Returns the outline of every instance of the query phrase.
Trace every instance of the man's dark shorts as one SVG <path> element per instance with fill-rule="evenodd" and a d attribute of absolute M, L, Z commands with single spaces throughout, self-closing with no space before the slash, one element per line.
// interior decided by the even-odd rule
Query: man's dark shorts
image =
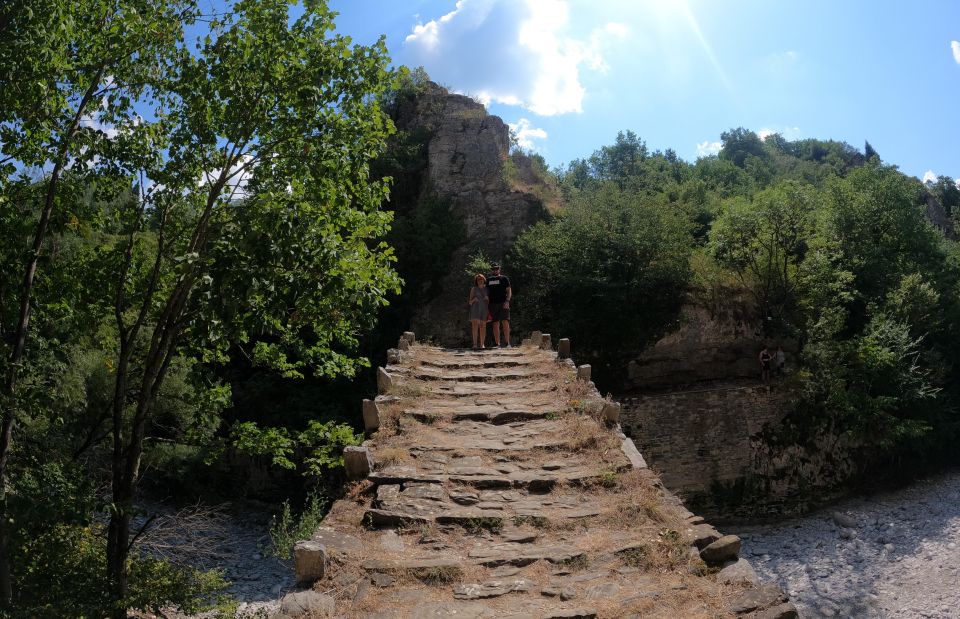
<path fill-rule="evenodd" d="M 491 315 L 491 322 L 510 321 L 510 313 L 509 308 L 505 308 L 504 304 L 490 303 L 489 306 L 489 311 Z"/>

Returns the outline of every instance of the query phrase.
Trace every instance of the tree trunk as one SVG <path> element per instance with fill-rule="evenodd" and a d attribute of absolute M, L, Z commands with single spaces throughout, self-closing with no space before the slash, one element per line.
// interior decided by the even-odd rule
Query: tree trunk
<path fill-rule="evenodd" d="M 29 261 L 25 269 L 21 290 L 20 311 L 16 328 L 13 334 L 13 347 L 8 361 L 9 365 L 0 399 L 2 410 L 2 424 L 0 428 L 0 608 L 11 608 L 13 591 L 10 564 L 10 534 L 6 488 L 7 468 L 12 442 L 12 434 L 15 421 L 15 398 L 19 367 L 23 359 L 30 322 L 32 291 L 41 253 L 54 207 L 60 177 L 62 173 L 72 139 L 78 129 L 80 121 L 104 74 L 106 66 L 102 65 L 97 71 L 79 104 L 65 135 L 48 182 L 44 206 L 35 233 Z"/>

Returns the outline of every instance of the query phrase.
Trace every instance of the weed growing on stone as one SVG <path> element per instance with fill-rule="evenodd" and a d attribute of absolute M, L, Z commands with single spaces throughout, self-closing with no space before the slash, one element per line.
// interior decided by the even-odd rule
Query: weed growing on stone
<path fill-rule="evenodd" d="M 609 469 L 605 469 L 600 473 L 599 484 L 605 488 L 615 488 L 618 484 L 618 475 L 616 471 Z"/>
<path fill-rule="evenodd" d="M 450 583 L 459 579 L 462 574 L 462 570 L 457 566 L 449 565 L 451 566 L 441 566 L 426 568 L 420 568 L 411 570 L 411 575 L 427 585 L 441 585 Z"/>
<path fill-rule="evenodd" d="M 589 559 L 584 553 L 561 562 L 560 565 L 573 572 L 581 571 L 589 567 Z"/>
<path fill-rule="evenodd" d="M 473 534 L 477 534 L 485 531 L 495 533 L 501 531 L 504 523 L 502 518 L 496 517 L 474 517 L 466 520 L 463 524 L 464 528 L 469 532 Z"/>
<path fill-rule="evenodd" d="M 544 529 L 548 527 L 549 523 L 548 518 L 541 516 L 537 516 L 519 515 L 514 517 L 513 521 L 516 527 L 522 526 L 525 524 L 529 524 L 535 528 Z"/>

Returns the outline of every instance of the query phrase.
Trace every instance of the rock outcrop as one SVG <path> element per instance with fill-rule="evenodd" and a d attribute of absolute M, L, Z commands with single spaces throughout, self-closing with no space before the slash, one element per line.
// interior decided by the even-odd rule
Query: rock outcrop
<path fill-rule="evenodd" d="M 469 256 L 479 249 L 493 259 L 502 260 L 520 232 L 546 215 L 543 199 L 531 191 L 534 179 L 524 166 L 519 166 L 518 183 L 512 183 L 507 172 L 510 145 L 509 128 L 499 117 L 488 114 L 483 105 L 466 96 L 454 94 L 431 82 L 426 82 L 421 94 L 409 101 L 397 111 L 395 122 L 400 129 L 428 133 L 427 164 L 420 185 L 422 197 L 433 196 L 450 201 L 452 215 L 463 221 L 465 232 L 464 244 L 451 256 L 450 273 L 441 281 L 439 295 L 415 310 L 411 326 L 422 336 L 444 345 L 460 345 L 469 340 L 466 301 L 471 281 L 463 272 Z M 504 272 L 510 275 L 510 265 L 505 263 Z"/>

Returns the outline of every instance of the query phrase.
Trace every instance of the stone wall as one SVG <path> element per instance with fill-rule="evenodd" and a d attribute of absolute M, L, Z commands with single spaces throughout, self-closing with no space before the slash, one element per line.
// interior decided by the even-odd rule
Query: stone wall
<path fill-rule="evenodd" d="M 840 493 L 843 484 L 856 474 L 854 459 L 855 447 L 837 434 L 826 429 L 802 445 L 782 442 L 777 438 L 790 433 L 789 404 L 791 396 L 781 383 L 774 381 L 770 386 L 759 384 L 718 386 L 656 394 L 635 394 L 619 398 L 623 408 L 621 422 L 625 433 L 632 438 L 651 466 L 659 472 L 666 486 L 680 495 L 691 508 L 716 522 L 762 519 L 802 513 Z"/>

